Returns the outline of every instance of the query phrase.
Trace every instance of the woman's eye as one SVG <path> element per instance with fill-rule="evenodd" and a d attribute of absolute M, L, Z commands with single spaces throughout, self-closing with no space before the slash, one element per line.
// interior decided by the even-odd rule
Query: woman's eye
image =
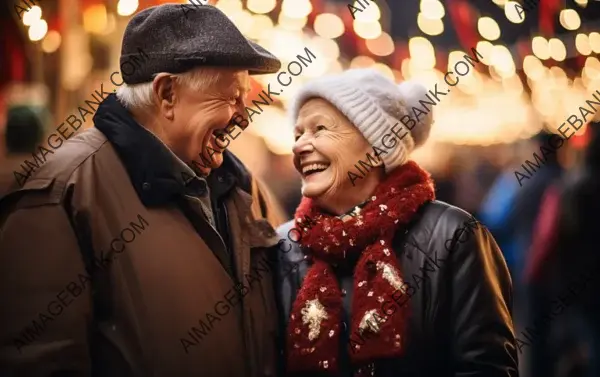
<path fill-rule="evenodd" d="M 320 131 L 328 129 L 323 125 L 318 125 L 316 128 L 317 131 Z"/>

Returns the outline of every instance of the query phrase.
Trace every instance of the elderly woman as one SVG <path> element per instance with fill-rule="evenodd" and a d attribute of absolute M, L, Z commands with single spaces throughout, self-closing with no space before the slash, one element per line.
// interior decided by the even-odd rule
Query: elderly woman
<path fill-rule="evenodd" d="M 290 237 L 296 243 L 282 247 L 281 266 L 296 265 L 294 269 L 282 267 L 279 273 L 279 294 L 285 338 L 284 355 L 286 375 L 305 376 L 461 376 L 518 376 L 514 331 L 511 316 L 511 279 L 501 253 L 490 233 L 461 209 L 435 200 L 434 185 L 429 174 L 408 158 L 411 151 L 426 142 L 432 122 L 431 111 L 424 102 L 432 100 L 422 87 L 407 82 L 398 86 L 377 72 L 369 69 L 348 71 L 336 76 L 319 79 L 306 85 L 296 98 L 291 110 L 295 125 L 294 165 L 302 177 L 302 200 L 292 221 L 279 228 L 280 237 Z"/>

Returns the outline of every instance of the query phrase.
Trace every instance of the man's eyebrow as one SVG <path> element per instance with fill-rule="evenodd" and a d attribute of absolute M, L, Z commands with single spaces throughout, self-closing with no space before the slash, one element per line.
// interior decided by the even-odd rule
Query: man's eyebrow
<path fill-rule="evenodd" d="M 245 94 L 249 93 L 251 91 L 251 87 L 249 81 L 249 79 L 245 80 L 243 81 L 245 82 L 238 82 L 238 89 Z"/>
<path fill-rule="evenodd" d="M 245 95 L 250 92 L 251 89 L 247 86 L 243 85 L 238 82 L 232 85 L 230 90 L 235 94 L 239 93 L 240 97 L 241 96 Z"/>
<path fill-rule="evenodd" d="M 232 87 L 234 91 L 239 91 L 241 95 L 245 95 L 251 91 L 250 80 L 249 78 L 242 79 L 238 79 L 234 81 Z"/>

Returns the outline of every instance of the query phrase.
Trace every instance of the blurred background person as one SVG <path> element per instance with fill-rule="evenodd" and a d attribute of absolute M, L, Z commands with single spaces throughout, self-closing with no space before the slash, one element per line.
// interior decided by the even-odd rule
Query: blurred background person
<path fill-rule="evenodd" d="M 518 304 L 514 314 L 518 321 L 518 330 L 531 326 L 539 313 L 544 313 L 550 309 L 545 302 L 540 300 L 537 285 L 526 284 L 523 277 L 525 266 L 535 233 L 534 225 L 540 211 L 542 199 L 545 191 L 560 179 L 563 170 L 559 162 L 560 149 L 546 155 L 543 163 L 537 171 L 524 161 L 531 161 L 537 163 L 532 154 L 541 155 L 540 147 L 548 148 L 552 134 L 543 130 L 533 137 L 527 148 L 534 149 L 529 157 L 523 159 L 508 167 L 506 172 L 498 181 L 499 185 L 495 191 L 490 192 L 488 200 L 489 219 L 493 234 L 499 234 L 506 248 L 505 253 L 511 261 L 513 282 L 516 288 L 515 300 Z M 539 372 L 543 371 L 542 375 L 549 374 L 552 370 L 548 361 L 544 342 L 547 337 L 541 337 L 540 343 L 529 349 L 531 362 L 526 365 Z M 516 179 L 516 171 L 527 176 L 520 181 Z M 531 175 L 524 170 L 523 165 L 527 167 Z M 495 206 L 496 214 L 491 213 Z M 496 203 L 494 198 L 499 198 Z"/>
<path fill-rule="evenodd" d="M 558 161 L 558 151 L 548 155 L 540 169 L 519 182 L 515 175 L 515 171 L 525 172 L 521 166 L 525 161 L 517 154 L 511 154 L 512 158 L 507 162 L 505 170 L 499 174 L 482 204 L 481 212 L 482 220 L 498 239 L 516 284 L 521 286 L 524 265 L 531 243 L 534 223 L 539 211 L 542 196 L 546 189 L 562 175 L 562 169 Z M 525 147 L 539 155 L 540 146 L 547 146 L 551 134 L 543 130 L 530 141 Z M 534 158 L 530 157 L 526 159 L 535 162 Z"/>
<path fill-rule="evenodd" d="M 6 154 L 5 159 L 0 165 L 0 197 L 11 188 L 18 183 L 15 177 L 15 172 L 22 172 L 21 164 L 25 164 L 25 159 L 32 160 L 32 153 L 36 151 L 37 146 L 41 143 L 46 131 L 45 119 L 40 112 L 29 106 L 21 105 L 10 108 L 7 113 L 7 118 L 4 133 L 5 148 Z"/>
<path fill-rule="evenodd" d="M 479 212 L 481 221 L 485 224 L 494 236 L 504 256 L 512 276 L 514 276 L 517 249 L 517 242 L 513 227 L 507 226 L 507 221 L 512 213 L 519 188 L 519 184 L 515 178 L 514 169 L 520 162 L 519 155 L 514 153 L 515 146 L 509 146 L 504 154 L 510 159 L 505 164 L 504 170 L 500 172 L 493 182 L 490 188 L 482 202 Z"/>
<path fill-rule="evenodd" d="M 563 297 L 564 307 L 560 320 L 543 329 L 544 336 L 550 340 L 536 347 L 543 356 L 539 356 L 533 373 L 551 372 L 552 362 L 542 366 L 542 359 L 559 360 L 564 353 L 569 356 L 564 362 L 572 369 L 583 366 L 586 376 L 600 376 L 600 303 L 598 299 L 597 291 L 600 287 L 597 270 L 600 265 L 600 255 L 598 251 L 596 235 L 597 227 L 596 217 L 600 210 L 600 200 L 597 195 L 600 190 L 600 123 L 595 122 L 590 124 L 586 137 L 587 145 L 579 164 L 561 180 L 548 187 L 543 197 L 542 208 L 537 219 L 533 242 L 527 263 L 525 276 L 530 285 L 536 287 L 537 295 L 532 311 L 539 315 L 550 306 L 552 297 Z M 573 350 L 586 350 L 584 357 Z M 565 294 L 565 290 L 573 292 L 572 298 Z M 562 346 L 549 347 L 557 343 Z"/>

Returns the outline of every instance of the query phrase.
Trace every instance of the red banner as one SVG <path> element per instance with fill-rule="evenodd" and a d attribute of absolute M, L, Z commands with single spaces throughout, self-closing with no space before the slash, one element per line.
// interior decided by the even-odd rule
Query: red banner
<path fill-rule="evenodd" d="M 459 40 L 463 48 L 467 51 L 475 47 L 480 38 L 477 31 L 476 22 L 478 17 L 474 10 L 466 0 L 449 0 L 446 8 L 449 12 L 450 18 L 455 29 Z"/>
<path fill-rule="evenodd" d="M 557 19 L 558 14 L 561 8 L 561 4 L 564 0 L 540 0 L 538 7 L 539 7 L 539 28 L 542 34 L 547 35 L 552 35 L 556 32 L 554 26 Z"/>

